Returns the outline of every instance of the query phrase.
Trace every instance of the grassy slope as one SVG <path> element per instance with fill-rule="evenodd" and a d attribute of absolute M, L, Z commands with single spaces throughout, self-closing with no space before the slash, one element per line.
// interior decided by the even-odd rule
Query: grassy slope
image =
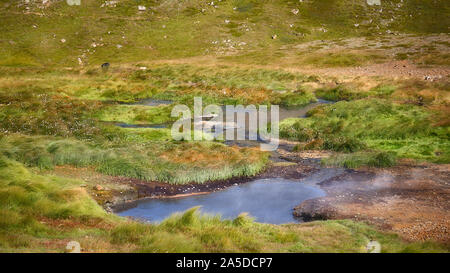
<path fill-rule="evenodd" d="M 403 3 L 399 0 L 383 1 L 383 12 L 379 12 L 381 7 L 365 5 L 365 1 L 347 0 L 312 0 L 303 2 L 283 0 L 267 0 L 263 1 L 247 0 L 232 0 L 217 2 L 217 8 L 210 6 L 206 2 L 194 0 L 179 2 L 174 1 L 128 0 L 120 0 L 116 7 L 100 7 L 104 1 L 96 0 L 83 0 L 81 6 L 69 6 L 63 1 L 57 1 L 46 8 L 42 9 L 36 4 L 25 5 L 21 2 L 3 0 L 0 9 L 2 38 L 0 42 L 0 64 L 10 66 L 77 66 L 79 57 L 87 64 L 100 64 L 106 61 L 113 62 L 138 62 L 144 60 L 196 56 L 216 52 L 227 51 L 230 44 L 236 48 L 243 47 L 248 58 L 260 61 L 270 61 L 271 57 L 277 58 L 276 47 L 321 39 L 321 40 L 357 36 L 372 36 L 392 31 L 419 33 L 433 33 L 446 32 L 449 24 L 449 8 L 444 0 L 410 1 Z M 145 5 L 148 9 L 145 13 L 137 10 L 137 5 Z M 301 11 L 296 16 L 290 11 L 297 8 Z M 270 37 L 275 34 L 279 37 L 274 40 Z M 247 58 L 240 57 L 241 62 Z M 92 43 L 99 44 L 95 48 Z"/>

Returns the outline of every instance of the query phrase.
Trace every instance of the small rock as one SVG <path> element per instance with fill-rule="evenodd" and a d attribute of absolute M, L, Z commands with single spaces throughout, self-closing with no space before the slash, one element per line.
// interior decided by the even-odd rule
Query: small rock
<path fill-rule="evenodd" d="M 101 191 L 105 189 L 101 186 L 102 185 L 97 184 L 98 185 L 94 186 L 94 190 Z"/>
<path fill-rule="evenodd" d="M 81 0 L 66 0 L 66 3 L 71 6 L 77 5 L 77 6 L 81 5 Z"/>

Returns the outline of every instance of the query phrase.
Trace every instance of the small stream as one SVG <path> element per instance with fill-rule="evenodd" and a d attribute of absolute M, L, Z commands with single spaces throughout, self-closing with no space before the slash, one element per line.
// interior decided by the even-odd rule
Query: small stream
<path fill-rule="evenodd" d="M 320 170 L 303 179 L 265 178 L 238 185 L 232 186 L 223 190 L 206 194 L 175 198 L 145 199 L 137 202 L 136 206 L 117 213 L 122 216 L 128 216 L 146 220 L 152 222 L 159 222 L 177 212 L 181 212 L 196 206 L 201 206 L 201 212 L 215 215 L 219 214 L 225 219 L 233 219 L 241 213 L 246 212 L 258 222 L 276 224 L 281 224 L 301 221 L 301 219 L 295 219 L 292 213 L 293 208 L 306 200 L 324 196 L 326 194 L 316 184 L 342 173 L 342 170 L 333 168 L 321 168 Z M 280 108 L 280 120 L 292 117 L 300 118 L 305 116 L 308 111 L 321 104 L 330 103 L 326 101 L 319 101 L 301 108 L 293 109 Z M 249 146 L 258 145 L 258 141 L 252 141 L 246 140 L 241 143 L 231 142 L 225 143 L 229 145 Z M 122 127 L 141 128 L 165 128 L 164 126 L 154 125 L 147 125 L 155 127 L 148 127 L 144 125 L 117 124 Z M 167 101 L 162 101 L 145 100 L 138 103 L 151 106 L 170 103 Z M 277 152 L 275 152 L 272 160 L 277 161 Z"/>

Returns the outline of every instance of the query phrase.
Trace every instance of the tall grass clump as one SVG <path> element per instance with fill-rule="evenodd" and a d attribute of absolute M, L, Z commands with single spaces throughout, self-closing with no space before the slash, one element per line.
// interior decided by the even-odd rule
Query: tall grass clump
<path fill-rule="evenodd" d="M 381 168 L 386 167 L 391 167 L 396 164 L 397 156 L 392 152 L 373 152 L 367 151 L 365 152 L 359 152 L 348 154 L 342 154 L 334 155 L 329 158 L 322 159 L 322 163 L 327 166 L 333 166 L 349 168 L 357 168 L 363 166 L 377 167 Z"/>
<path fill-rule="evenodd" d="M 281 122 L 280 127 L 280 133 L 282 137 L 306 143 L 299 148 L 308 148 L 332 150 L 338 152 L 351 153 L 369 149 L 396 153 L 398 157 L 405 157 L 436 162 L 448 162 L 450 150 L 449 145 L 450 130 L 448 126 L 434 126 L 432 120 L 433 116 L 431 111 L 423 107 L 405 104 L 397 104 L 386 100 L 372 98 L 345 102 L 341 102 L 331 105 L 320 106 L 308 112 L 308 119 L 288 119 Z M 381 157 L 381 163 L 363 161 L 370 165 L 383 165 Z M 355 156 L 359 160 L 360 156 Z"/>
<path fill-rule="evenodd" d="M 37 217 L 46 217 L 56 219 L 72 217 L 79 217 L 81 221 L 84 217 L 105 217 L 105 213 L 86 192 L 78 188 L 81 183 L 71 180 L 66 180 L 54 177 L 47 177 L 36 175 L 28 171 L 24 166 L 19 163 L 6 158 L 0 155 L 0 181 L 1 185 L 0 194 L 0 208 L 5 215 L 8 214 L 15 217 L 11 219 L 2 218 L 3 224 L 11 228 L 14 221 L 17 225 L 16 228 L 25 228 L 27 225 L 27 219 Z M 32 221 L 31 225 L 37 224 Z"/>
<path fill-rule="evenodd" d="M 130 177 L 148 181 L 157 181 L 178 184 L 194 182 L 201 183 L 208 181 L 222 180 L 237 177 L 253 176 L 262 171 L 268 162 L 268 155 L 254 149 L 243 149 L 235 147 L 229 147 L 219 143 L 201 142 L 183 143 L 161 142 L 127 142 L 127 148 L 121 143 L 88 143 L 74 139 L 61 139 L 35 136 L 35 137 L 13 134 L 0 137 L 0 154 L 21 162 L 30 167 L 37 167 L 41 169 L 52 169 L 56 166 L 69 165 L 77 167 L 92 167 L 97 171 L 109 175 Z"/>

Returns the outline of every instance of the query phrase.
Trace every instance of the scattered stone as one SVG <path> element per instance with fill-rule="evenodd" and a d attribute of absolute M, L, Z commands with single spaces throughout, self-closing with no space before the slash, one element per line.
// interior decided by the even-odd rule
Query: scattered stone
<path fill-rule="evenodd" d="M 142 5 L 139 5 L 138 8 L 139 11 L 145 11 L 146 9 L 146 7 Z"/>
<path fill-rule="evenodd" d="M 299 13 L 299 9 L 292 9 L 291 12 L 295 15 L 297 15 Z"/>
<path fill-rule="evenodd" d="M 104 189 L 101 185 L 97 184 L 98 185 L 94 186 L 94 190 L 99 191 L 105 190 Z"/>
<path fill-rule="evenodd" d="M 66 38 L 65 40 L 64 38 L 60 40 L 63 44 L 64 43 L 66 42 Z"/>
<path fill-rule="evenodd" d="M 71 6 L 77 5 L 77 6 L 81 5 L 81 0 L 66 0 L 66 3 Z"/>
<path fill-rule="evenodd" d="M 110 65 L 107 61 L 105 64 L 104 62 L 101 66 L 102 70 L 105 72 L 109 69 Z"/>
<path fill-rule="evenodd" d="M 381 5 L 381 0 L 366 0 L 368 5 L 370 6 L 377 5 Z"/>
<path fill-rule="evenodd" d="M 106 1 L 100 6 L 103 7 L 116 7 L 118 2 L 119 1 L 115 1 L 114 0 L 110 1 Z"/>

